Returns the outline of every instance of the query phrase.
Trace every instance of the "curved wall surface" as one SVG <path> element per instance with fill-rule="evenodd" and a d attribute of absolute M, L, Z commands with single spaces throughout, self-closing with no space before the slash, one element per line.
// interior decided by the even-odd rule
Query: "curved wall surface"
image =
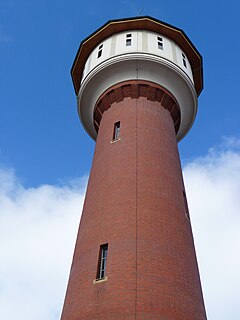
<path fill-rule="evenodd" d="M 183 31 L 150 17 L 139 17 L 126 19 L 109 21 L 81 43 L 71 72 L 75 90 L 78 100 L 78 110 L 81 121 L 86 131 L 96 142 L 95 152 L 76 244 L 61 320 L 207 320 L 206 316 L 193 239 L 177 144 L 189 131 L 195 119 L 197 111 L 197 97 L 203 88 L 202 67 L 202 57 Z"/>
<path fill-rule="evenodd" d="M 96 147 L 82 216 L 61 320 L 121 320 L 180 320 L 205 320 L 206 318 L 190 223 L 187 208 L 173 120 L 169 112 L 157 101 L 151 101 L 146 97 L 128 98 L 112 103 L 110 108 L 103 113 L 96 142 Z M 108 243 L 108 253 L 105 279 L 96 281 L 100 246 Z M 120 133 L 118 139 L 113 141 L 114 124 L 120 122 Z"/>
<path fill-rule="evenodd" d="M 193 77 L 192 73 L 191 66 L 187 57 L 186 53 L 172 40 L 160 34 L 153 32 L 149 31 L 129 30 L 130 31 L 118 33 L 106 39 L 97 46 L 91 53 L 85 64 L 82 80 L 82 83 L 86 76 L 97 66 L 103 62 L 114 57 L 127 54 L 136 53 L 141 53 L 150 54 L 154 56 L 161 57 L 172 62 L 186 73 L 193 83 Z M 126 44 L 127 39 L 131 40 L 127 46 Z M 100 50 L 102 51 L 100 57 L 99 54 Z M 131 35 L 132 36 L 127 38 L 127 35 Z"/>

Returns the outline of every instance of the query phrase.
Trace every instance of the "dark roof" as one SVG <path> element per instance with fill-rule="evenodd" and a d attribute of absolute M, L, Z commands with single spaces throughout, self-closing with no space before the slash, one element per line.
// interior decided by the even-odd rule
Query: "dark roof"
<path fill-rule="evenodd" d="M 156 32 L 166 36 L 171 39 L 183 49 L 189 59 L 192 69 L 195 86 L 198 95 L 200 94 L 203 88 L 203 76 L 202 57 L 196 48 L 183 30 L 180 29 L 169 24 L 149 16 L 143 16 L 139 17 L 135 17 L 122 19 L 110 20 L 82 41 L 80 45 L 71 70 L 71 74 L 76 94 L 78 93 L 80 86 L 83 71 L 86 60 L 94 48 L 101 42 L 112 35 L 123 31 L 132 30 L 147 30 Z"/>

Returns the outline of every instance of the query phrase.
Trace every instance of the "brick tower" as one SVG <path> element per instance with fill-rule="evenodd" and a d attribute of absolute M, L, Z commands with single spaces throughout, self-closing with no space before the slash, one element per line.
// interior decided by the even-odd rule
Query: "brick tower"
<path fill-rule="evenodd" d="M 202 57 L 182 30 L 150 17 L 138 17 L 127 19 L 110 21 L 82 42 L 72 68 L 72 77 L 78 100 L 78 110 L 81 121 L 88 134 L 96 141 L 95 151 L 67 289 L 61 320 L 204 320 L 206 317 L 185 192 L 177 144 L 189 131 L 194 121 L 197 110 L 197 97 L 202 89 Z"/>

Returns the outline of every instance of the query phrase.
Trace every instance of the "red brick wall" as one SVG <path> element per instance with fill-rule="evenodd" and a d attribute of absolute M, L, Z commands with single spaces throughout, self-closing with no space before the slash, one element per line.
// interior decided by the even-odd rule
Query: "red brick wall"
<path fill-rule="evenodd" d="M 104 112 L 101 120 L 91 172 L 82 216 L 61 320 L 124 320 L 199 320 L 206 319 L 190 223 L 186 215 L 183 194 L 184 189 L 173 121 L 168 110 L 161 107 L 160 102 L 147 100 L 144 96 L 134 100 L 129 97 L 118 103 L 114 102 L 109 110 Z M 92 284 L 96 276 L 100 244 L 108 243 L 107 275 L 108 280 L 102 283 Z M 111 144 L 114 125 L 116 121 L 121 121 L 120 140 Z"/>

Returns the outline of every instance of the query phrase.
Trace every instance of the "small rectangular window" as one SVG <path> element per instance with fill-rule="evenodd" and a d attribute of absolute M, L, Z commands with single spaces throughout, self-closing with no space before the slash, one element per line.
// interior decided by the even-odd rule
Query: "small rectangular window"
<path fill-rule="evenodd" d="M 97 279 L 101 279 L 105 278 L 106 274 L 106 266 L 108 250 L 108 244 L 105 244 L 100 246 L 99 257 L 98 269 L 97 274 Z"/>
<path fill-rule="evenodd" d="M 132 34 L 126 34 L 126 46 L 131 46 L 132 40 Z"/>
<path fill-rule="evenodd" d="M 158 49 L 159 49 L 163 50 L 163 38 L 159 36 L 157 36 L 157 41 Z"/>
<path fill-rule="evenodd" d="M 100 58 L 102 55 L 103 48 L 103 44 L 101 44 L 98 48 L 98 53 L 97 58 Z"/>
<path fill-rule="evenodd" d="M 120 137 L 120 121 L 116 122 L 114 125 L 113 140 L 114 142 L 114 140 L 118 140 Z"/>
<path fill-rule="evenodd" d="M 182 52 L 182 61 L 185 68 L 187 68 L 186 57 Z"/>

